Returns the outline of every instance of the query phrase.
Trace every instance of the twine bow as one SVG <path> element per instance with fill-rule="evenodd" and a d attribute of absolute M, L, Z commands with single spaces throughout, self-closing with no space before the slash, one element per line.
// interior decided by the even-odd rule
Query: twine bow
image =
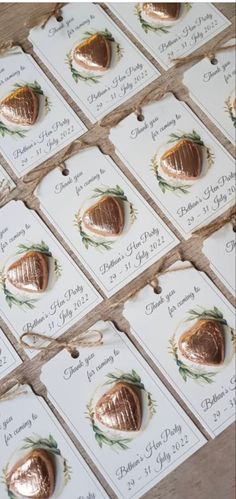
<path fill-rule="evenodd" d="M 234 43 L 230 45 L 222 45 L 222 40 L 219 45 L 218 43 L 215 47 L 212 48 L 210 52 L 200 52 L 199 54 L 195 54 L 184 57 L 170 59 L 172 60 L 170 61 L 175 63 L 175 67 L 178 67 L 188 63 L 191 62 L 199 61 L 204 58 L 208 58 L 214 65 L 214 60 L 216 60 L 215 64 L 216 63 L 217 63 L 216 57 L 216 53 L 219 53 L 233 49 L 235 49 L 236 45 L 235 43 Z"/>
<path fill-rule="evenodd" d="M 22 388 L 24 386 L 19 383 L 18 382 L 15 386 L 6 392 L 2 395 L 0 395 L 0 402 L 11 400 L 12 400 L 18 396 L 24 395 L 28 393 L 28 391 Z"/>
<path fill-rule="evenodd" d="M 49 11 L 47 13 L 43 14 L 35 19 L 36 18 L 31 19 L 25 23 L 29 29 L 34 27 L 41 26 L 41 29 L 44 29 L 51 18 L 54 17 L 59 22 L 63 21 L 62 9 L 65 4 L 63 3 L 56 3 L 53 8 Z"/>
<path fill-rule="evenodd" d="M 49 336 L 42 334 L 38 333 L 30 332 L 25 333 L 20 336 L 20 343 L 23 347 L 39 351 L 52 350 L 56 347 L 63 347 L 75 358 L 79 356 L 77 348 L 80 347 L 84 348 L 87 347 L 93 347 L 101 345 L 103 342 L 103 335 L 101 331 L 95 330 L 90 329 L 81 333 L 76 337 L 72 339 L 64 340 L 57 338 L 53 338 Z M 47 346 L 40 345 L 36 345 L 32 343 L 27 343 L 26 338 L 30 338 L 34 341 L 37 339 L 50 342 Z"/>
<path fill-rule="evenodd" d="M 143 121 L 144 117 L 142 109 L 143 106 L 156 101 L 160 100 L 168 93 L 168 89 L 166 87 L 161 91 L 158 87 L 152 91 L 148 93 L 134 106 L 120 110 L 114 111 L 109 115 L 103 119 L 99 122 L 100 126 L 110 129 L 116 126 L 131 113 L 135 113 L 139 121 Z"/>

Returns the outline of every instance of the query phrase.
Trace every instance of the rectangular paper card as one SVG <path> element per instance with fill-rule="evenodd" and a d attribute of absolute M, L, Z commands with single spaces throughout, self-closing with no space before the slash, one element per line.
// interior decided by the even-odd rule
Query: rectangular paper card
<path fill-rule="evenodd" d="M 124 24 L 130 31 L 144 46 L 152 55 L 166 70 L 173 65 L 172 59 L 189 55 L 226 28 L 232 23 L 215 7 L 209 3 L 197 3 L 165 4 L 119 3 L 115 2 L 108 4 L 109 8 Z"/>
<path fill-rule="evenodd" d="M 42 467 L 45 480 L 45 487 L 50 496 L 62 499 L 108 499 L 107 495 L 49 408 L 42 398 L 35 395 L 29 386 L 24 385 L 18 389 L 14 386 L 6 395 L 12 396 L 11 400 L 0 401 L 0 443 L 1 447 L 0 464 L 1 473 L 0 492 L 1 499 L 5 499 L 26 496 L 32 491 L 32 483 L 24 481 L 13 480 L 12 473 L 13 467 L 17 470 L 18 466 L 22 467 L 27 462 L 26 468 L 33 466 L 31 477 L 36 476 L 32 473 L 40 472 Z M 21 469 L 22 475 L 25 471 Z M 39 478 L 39 488 L 41 483 Z"/>
<path fill-rule="evenodd" d="M 13 201 L 1 208 L 0 217 L 0 252 L 1 258 L 0 307 L 3 318 L 14 335 L 18 339 L 21 334 L 28 332 L 35 332 L 55 337 L 61 334 L 95 307 L 102 299 L 98 293 L 51 233 L 35 212 L 26 208 L 21 201 Z M 28 356 L 33 357 L 36 353 L 27 350 Z"/>
<path fill-rule="evenodd" d="M 212 437 L 216 436 L 234 421 L 236 400 L 235 395 L 235 353 L 236 337 L 234 329 L 234 310 L 230 304 L 204 273 L 199 272 L 187 262 L 177 262 L 165 274 L 158 276 L 158 282 L 161 289 L 160 294 L 155 294 L 151 286 L 146 286 L 132 299 L 125 304 L 124 315 L 131 325 L 132 332 L 155 363 Z"/>
<path fill-rule="evenodd" d="M 192 231 L 215 218 L 234 202 L 235 180 L 234 160 L 196 116 L 185 103 L 177 100 L 172 94 L 168 93 L 162 99 L 143 108 L 144 121 L 138 122 L 135 113 L 131 114 L 110 131 L 110 138 L 115 146 L 118 155 L 166 215 L 186 239 L 190 237 Z"/>
<path fill-rule="evenodd" d="M 36 193 L 39 198 L 42 209 L 76 254 L 107 296 L 111 296 L 142 272 L 177 244 L 178 240 L 118 168 L 109 156 L 103 155 L 98 148 L 94 147 L 83 151 L 67 160 L 66 164 L 69 171 L 69 176 L 63 177 L 59 168 L 53 170 L 40 183 Z"/>
<path fill-rule="evenodd" d="M 87 130 L 85 126 L 52 84 L 30 55 L 24 53 L 19 47 L 0 59 L 0 134 L 1 138 L 0 151 L 18 177 L 22 176 L 27 172 L 52 156 L 71 142 L 80 136 Z"/>
<path fill-rule="evenodd" d="M 210 266 L 215 273 L 232 294 L 235 295 L 236 289 L 236 237 L 231 223 L 229 223 L 203 241 L 203 247 L 202 251 L 209 260 Z"/>
<path fill-rule="evenodd" d="M 236 61 L 235 46 L 231 49 L 216 53 L 213 65 L 210 59 L 206 57 L 199 62 L 184 73 L 183 83 L 188 87 L 191 97 L 198 105 L 234 145 L 235 143 L 236 111 L 235 76 L 236 69 Z M 235 44 L 235 38 L 227 42 L 226 46 Z"/>
<path fill-rule="evenodd" d="M 0 201 L 15 187 L 15 183 L 14 182 L 5 170 L 0 163 Z"/>
<path fill-rule="evenodd" d="M 35 51 L 77 104 L 83 111 L 92 123 L 102 118 L 157 78 L 160 74 L 157 70 L 124 34 L 109 17 L 100 6 L 89 3 L 77 3 L 64 6 L 62 10 L 64 20 L 59 24 L 53 16 L 43 30 L 39 27 L 31 29 L 29 38 L 33 45 Z"/>
<path fill-rule="evenodd" d="M 125 335 L 117 331 L 112 323 L 99 322 L 92 328 L 103 334 L 103 344 L 95 348 L 82 348 L 78 359 L 72 359 L 67 351 L 63 351 L 42 367 L 41 381 L 47 386 L 48 396 L 100 470 L 119 498 L 127 499 L 140 497 L 205 443 L 205 439 L 140 355 Z M 79 406 L 75 407 L 75 394 L 79 392 Z M 53 375 L 57 371 L 57 380 Z"/>
<path fill-rule="evenodd" d="M 19 366 L 22 362 L 20 358 L 8 339 L 7 338 L 3 332 L 1 328 L 0 329 L 0 380 L 6 376 Z"/>

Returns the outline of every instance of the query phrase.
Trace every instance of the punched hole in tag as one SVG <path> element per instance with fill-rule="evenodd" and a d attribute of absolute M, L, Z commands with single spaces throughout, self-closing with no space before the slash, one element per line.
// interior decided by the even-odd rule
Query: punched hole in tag
<path fill-rule="evenodd" d="M 65 168 L 62 170 L 62 175 L 64 176 L 68 176 L 70 174 L 69 169 Z"/>
<path fill-rule="evenodd" d="M 142 113 L 138 113 L 140 114 L 137 114 L 137 120 L 141 122 L 145 120 L 143 119 L 145 119 L 143 114 Z"/>
<path fill-rule="evenodd" d="M 218 63 L 218 61 L 216 57 L 211 57 L 210 62 L 212 65 L 217 65 Z"/>
<path fill-rule="evenodd" d="M 73 359 L 77 359 L 80 355 L 79 351 L 75 349 L 74 350 L 70 352 L 70 354 Z"/>

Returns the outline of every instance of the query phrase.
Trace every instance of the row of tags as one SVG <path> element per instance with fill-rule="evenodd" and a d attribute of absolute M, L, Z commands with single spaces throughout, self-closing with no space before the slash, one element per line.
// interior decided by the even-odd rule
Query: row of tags
<path fill-rule="evenodd" d="M 101 321 L 92 326 L 92 332 L 97 331 L 103 339 L 99 346 L 81 347 L 79 357 L 75 358 L 67 350 L 63 350 L 42 366 L 40 378 L 47 390 L 47 396 L 116 494 L 120 498 L 138 498 L 206 443 L 205 438 L 160 380 L 124 333 L 117 330 L 111 322 Z M 152 286 L 147 285 L 125 303 L 123 315 L 129 321 L 131 335 L 136 339 L 175 391 L 209 435 L 213 438 L 219 434 L 235 420 L 235 374 L 234 369 L 236 338 L 234 327 L 234 310 L 224 296 L 203 273 L 198 271 L 188 262 L 178 261 L 159 276 L 160 294 L 155 294 Z M 37 459 L 42 460 L 41 451 L 54 459 L 54 472 L 50 479 L 51 486 L 57 496 L 90 499 L 107 497 L 62 429 L 42 399 L 35 396 L 29 387 L 22 387 L 26 393 L 0 402 L 0 436 L 2 452 L 0 458 L 3 479 L 0 485 L 1 497 L 8 498 L 13 486 L 12 473 L 31 460 L 33 453 L 38 452 Z M 12 370 L 20 363 L 19 359 L 11 350 L 3 337 L 3 347 L 6 352 L 4 359 L 0 348 L 0 365 L 4 370 L 4 363 L 12 362 Z"/>
<path fill-rule="evenodd" d="M 63 6 L 63 20 L 60 24 L 52 17 L 43 30 L 39 27 L 31 29 L 29 38 L 33 45 L 35 52 L 93 124 L 105 116 L 160 76 L 159 72 L 116 25 L 100 6 L 83 3 Z M 30 55 L 24 53 L 20 47 L 16 47 L 0 58 L 0 134 L 1 138 L 0 151 L 17 176 L 21 176 L 52 156 L 88 130 L 49 80 Z M 178 19 L 166 26 L 161 23 L 154 30 L 144 19 L 138 4 L 113 4 L 109 7 L 125 22 L 132 32 L 137 35 L 144 45 L 165 68 L 170 66 L 170 60 L 190 53 L 231 24 L 212 4 L 182 4 Z M 211 61 L 205 58 L 186 72 L 184 76 L 184 82 L 189 89 L 192 97 L 203 110 L 225 134 L 227 138 L 233 142 L 235 121 L 235 90 L 233 84 L 235 69 L 234 49 L 217 54 L 217 65 L 212 66 Z M 154 122 L 152 126 L 153 137 L 158 148 L 162 146 L 161 138 Z M 96 59 L 93 66 L 89 68 L 85 63 L 91 52 Z M 192 132 L 189 122 L 186 133 Z M 23 112 L 26 104 L 28 112 Z"/>

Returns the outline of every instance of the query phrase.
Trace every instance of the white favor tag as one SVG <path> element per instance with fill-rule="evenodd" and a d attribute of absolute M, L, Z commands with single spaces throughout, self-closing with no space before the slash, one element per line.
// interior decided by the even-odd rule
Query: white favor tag
<path fill-rule="evenodd" d="M 160 20 L 152 11 L 152 16 L 141 7 L 145 4 L 139 3 L 115 3 L 108 3 L 109 7 L 131 32 L 166 70 L 173 65 L 172 59 L 189 55 L 226 28 L 232 23 L 215 7 L 209 3 L 180 3 L 180 12 L 176 3 L 176 19 L 164 18 Z M 168 10 L 168 4 L 146 4 L 147 5 L 164 5 Z"/>
<path fill-rule="evenodd" d="M 236 288 L 236 263 L 235 265 L 236 257 L 236 241 L 235 234 L 232 227 L 232 223 L 228 223 L 223 227 L 208 238 L 204 240 L 203 247 L 203 252 L 209 260 L 210 266 L 219 278 L 229 290 L 235 296 Z"/>
<path fill-rule="evenodd" d="M 66 165 L 69 171 L 69 176 L 63 177 L 59 168 L 55 169 L 43 178 L 37 189 L 36 193 L 39 198 L 42 209 L 76 254 L 107 296 L 111 296 L 142 272 L 178 243 L 177 239 L 108 156 L 103 155 L 98 148 L 94 147 L 83 151 L 67 160 Z"/>
<path fill-rule="evenodd" d="M 25 332 L 34 332 L 56 337 L 64 332 L 103 300 L 80 270 L 40 219 L 36 213 L 26 208 L 21 201 L 13 201 L 1 208 L 0 216 L 0 253 L 1 257 L 0 304 L 2 315 L 8 326 L 17 339 Z M 26 350 L 29 356 L 32 357 L 38 352 Z"/>
<path fill-rule="evenodd" d="M 0 151 L 18 177 L 23 175 L 52 156 L 81 135 L 87 130 L 85 126 L 69 106 L 30 55 L 26 54 L 20 49 L 5 56 L 0 59 L 0 135 L 1 139 Z"/>
<path fill-rule="evenodd" d="M 26 482 L 21 481 L 21 489 L 19 482 L 11 480 L 11 473 L 14 466 L 21 465 L 29 458 L 33 457 L 36 462 L 30 464 L 34 467 L 34 474 L 43 465 L 43 475 L 45 479 L 45 487 L 48 487 L 48 474 L 50 478 L 50 486 L 53 491 L 51 497 L 57 497 L 61 499 L 108 499 L 107 495 L 59 423 L 42 398 L 36 396 L 28 385 L 24 385 L 18 389 L 23 393 L 5 401 L 0 401 L 0 442 L 1 446 L 0 463 L 1 476 L 0 487 L 0 493 L 1 499 L 16 498 L 15 492 L 26 492 Z M 32 490 L 28 484 L 27 489 L 28 493 Z M 27 471 L 31 467 L 27 465 Z M 33 477 L 36 475 L 28 473 Z M 21 474 L 24 475 L 24 469 Z M 7 394 L 11 394 L 11 390 Z"/>
<path fill-rule="evenodd" d="M 109 113 L 158 77 L 160 73 L 132 43 L 108 16 L 99 5 L 95 5 L 91 3 L 82 3 L 78 4 L 68 4 L 62 8 L 63 21 L 59 24 L 54 18 L 50 19 L 43 31 L 40 27 L 31 29 L 29 38 L 33 45 L 36 53 L 44 62 L 68 93 L 93 123 Z M 89 42 L 88 48 L 82 48 L 83 65 L 77 63 L 73 55 L 74 49 L 90 38 L 98 33 L 103 36 L 102 42 L 96 38 Z M 90 69 L 86 67 L 87 55 L 90 61 Z M 101 60 L 104 55 L 104 68 Z M 96 58 L 94 62 L 92 57 L 94 53 Z"/>
<path fill-rule="evenodd" d="M 205 58 L 184 73 L 183 81 L 190 91 L 191 97 L 233 144 L 235 143 L 236 109 L 235 75 L 235 48 L 221 52 L 215 54 L 217 64 L 212 65 L 210 58 Z M 232 39 L 225 45 L 232 45 L 236 40 Z"/>
<path fill-rule="evenodd" d="M 173 271 L 159 276 L 158 281 L 162 291 L 159 295 L 155 294 L 151 286 L 146 286 L 132 299 L 125 304 L 124 315 L 129 322 L 133 333 L 165 376 L 209 433 L 213 437 L 219 434 L 235 420 L 235 351 L 236 337 L 234 328 L 234 309 L 204 273 L 200 273 L 187 262 L 178 262 L 171 267 Z M 189 352 L 193 345 L 191 360 L 186 357 L 187 347 Z M 189 331 L 189 336 L 182 336 Z M 219 364 L 212 363 L 221 360 Z M 207 350 L 209 356 L 204 355 Z"/>
<path fill-rule="evenodd" d="M 167 94 L 164 98 L 143 108 L 144 121 L 138 122 L 135 113 L 131 114 L 110 131 L 110 138 L 116 148 L 116 152 L 150 195 L 183 236 L 187 239 L 195 229 L 215 218 L 234 202 L 235 181 L 234 160 L 189 108 L 185 103 L 179 101 L 171 94 Z M 182 151 L 179 156 L 174 156 L 176 148 L 180 152 L 183 145 Z M 186 157 L 191 159 L 186 162 Z"/>
<path fill-rule="evenodd" d="M 1 328 L 0 329 L 0 380 L 3 378 L 19 366 L 22 362 L 20 358 L 15 350 L 3 332 Z"/>
<path fill-rule="evenodd" d="M 103 344 L 94 349 L 82 348 L 78 359 L 72 359 L 66 350 L 61 352 L 43 366 L 41 379 L 48 389 L 48 396 L 94 461 L 119 498 L 139 498 L 205 443 L 205 439 L 140 355 L 124 334 L 117 331 L 112 323 L 99 322 L 93 326 L 93 330 L 100 330 L 103 335 Z M 118 429 L 111 429 L 103 423 L 111 424 L 111 420 L 106 415 L 106 403 L 108 403 L 110 415 Z M 111 398 L 101 404 L 100 399 L 106 394 Z M 79 392 L 79 404 L 75 406 L 75 394 Z M 124 425 L 131 430 L 124 432 Z M 113 399 L 109 393 L 113 389 Z M 57 371 L 57 380 L 53 374 Z M 98 415 L 99 408 L 100 420 Z"/>
<path fill-rule="evenodd" d="M 0 163 L 0 200 L 4 197 L 15 187 L 15 183 L 14 182 L 5 170 Z"/>

